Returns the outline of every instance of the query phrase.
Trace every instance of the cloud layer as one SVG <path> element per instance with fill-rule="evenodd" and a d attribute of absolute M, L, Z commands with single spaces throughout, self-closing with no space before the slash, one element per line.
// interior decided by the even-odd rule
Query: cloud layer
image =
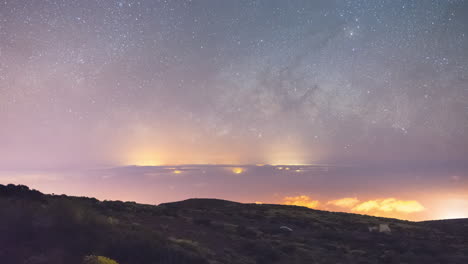
<path fill-rule="evenodd" d="M 420 212 L 425 210 L 425 208 L 422 204 L 417 201 L 413 200 L 398 200 L 394 198 L 387 198 L 385 199 L 370 200 L 359 204 L 351 209 L 352 211 L 366 213 L 379 212 L 377 211 L 386 212 L 392 212 L 411 213 Z"/>
<path fill-rule="evenodd" d="M 285 197 L 284 199 L 284 203 L 285 205 L 289 205 L 302 206 L 310 208 L 317 208 L 319 205 L 319 201 L 317 200 L 313 200 L 309 197 L 305 195 L 299 195 L 301 196 Z"/>
<path fill-rule="evenodd" d="M 314 209 L 320 209 L 337 211 L 342 211 L 365 214 L 380 216 L 388 216 L 402 214 L 409 214 L 422 212 L 427 209 L 418 201 L 414 200 L 402 200 L 395 198 L 385 198 L 363 201 L 361 201 L 354 197 L 347 197 L 339 199 L 322 202 L 313 199 L 306 195 L 300 195 L 298 196 L 289 196 L 283 198 L 282 204 L 289 205 L 303 206 Z"/>

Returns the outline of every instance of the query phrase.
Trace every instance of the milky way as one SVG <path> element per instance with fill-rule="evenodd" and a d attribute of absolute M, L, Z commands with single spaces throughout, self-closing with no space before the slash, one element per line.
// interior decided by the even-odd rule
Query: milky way
<path fill-rule="evenodd" d="M 4 166 L 52 166 L 115 164 L 129 164 L 137 155 L 158 156 L 162 163 L 268 163 L 289 162 L 304 163 L 342 161 L 423 160 L 460 160 L 467 156 L 468 94 L 468 3 L 464 1 L 16 1 L 0 2 L 0 164 Z"/>

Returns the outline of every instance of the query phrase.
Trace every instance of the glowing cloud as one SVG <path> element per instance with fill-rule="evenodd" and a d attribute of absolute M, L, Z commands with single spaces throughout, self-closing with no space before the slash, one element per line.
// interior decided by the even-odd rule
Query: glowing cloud
<path fill-rule="evenodd" d="M 370 211 L 379 209 L 379 202 L 374 200 L 370 200 L 372 201 L 367 201 L 362 203 L 358 205 L 352 209 L 353 211 L 362 212 L 368 212 Z"/>
<path fill-rule="evenodd" d="M 310 208 L 317 208 L 319 205 L 319 201 L 315 200 L 312 200 L 309 196 L 303 195 L 299 195 L 301 196 L 287 197 L 283 198 L 283 204 L 288 205 L 302 206 Z"/>
<path fill-rule="evenodd" d="M 286 197 L 283 198 L 282 204 L 287 205 L 291 205 L 302 206 L 314 209 L 321 209 L 325 210 L 350 212 L 371 215 L 391 217 L 404 217 L 408 214 L 421 212 L 427 209 L 421 204 L 421 203 L 415 200 L 401 200 L 394 198 L 384 198 L 372 200 L 362 201 L 355 197 L 347 197 L 339 199 L 327 201 L 320 201 L 311 199 L 308 195 L 301 195 L 300 196 Z"/>
<path fill-rule="evenodd" d="M 350 208 L 354 206 L 359 203 L 359 200 L 356 198 L 341 198 L 343 199 L 331 200 L 333 201 L 328 201 L 327 204 L 337 206 L 337 207 Z"/>
<path fill-rule="evenodd" d="M 364 212 L 366 213 L 374 211 L 389 212 L 412 213 L 424 211 L 425 207 L 417 201 L 413 200 L 408 200 L 406 201 L 402 200 L 398 200 L 394 198 L 389 198 L 385 199 L 370 200 L 359 204 L 352 208 L 352 211 L 359 212 Z"/>

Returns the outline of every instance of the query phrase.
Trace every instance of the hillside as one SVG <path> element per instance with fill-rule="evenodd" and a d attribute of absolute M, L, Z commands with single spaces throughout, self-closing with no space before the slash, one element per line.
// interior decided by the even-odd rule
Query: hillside
<path fill-rule="evenodd" d="M 93 198 L 46 195 L 25 186 L 0 185 L 0 263 L 11 264 L 81 264 L 85 256 L 92 255 L 108 257 L 122 264 L 205 263 L 353 263 L 468 263 L 468 219 L 420 222 L 414 222 L 352 214 L 328 212 L 293 206 L 245 204 L 213 199 L 193 199 L 156 206 L 116 201 L 99 201 Z"/>

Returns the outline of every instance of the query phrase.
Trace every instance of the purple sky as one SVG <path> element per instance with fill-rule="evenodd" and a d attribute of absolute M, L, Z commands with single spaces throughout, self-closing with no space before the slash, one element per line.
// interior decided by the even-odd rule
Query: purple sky
<path fill-rule="evenodd" d="M 379 0 L 365 1 L 277 1 L 146 1 L 86 1 L 7 1 L 0 2 L 0 183 L 19 182 L 30 183 L 46 191 L 93 195 L 104 198 L 137 200 L 147 202 L 169 201 L 194 196 L 213 196 L 245 201 L 255 199 L 281 203 L 284 197 L 308 196 L 329 200 L 361 195 L 363 199 L 380 199 L 399 196 L 408 200 L 430 200 L 431 193 L 441 193 L 433 201 L 457 200 L 454 211 L 465 209 L 468 169 L 463 164 L 468 162 L 468 2 L 460 0 L 428 1 Z M 200 170 L 184 171 L 175 178 L 157 177 L 153 190 L 143 184 L 148 180 L 138 168 L 121 168 L 130 165 L 178 165 L 183 164 L 333 164 L 331 172 L 301 172 L 307 176 L 281 175 L 254 167 L 240 173 L 244 178 L 231 178 L 232 171 L 210 168 L 209 176 L 199 174 Z M 101 179 L 111 166 L 120 169 L 110 170 L 118 176 Z M 447 193 L 455 196 L 442 198 Z"/>

